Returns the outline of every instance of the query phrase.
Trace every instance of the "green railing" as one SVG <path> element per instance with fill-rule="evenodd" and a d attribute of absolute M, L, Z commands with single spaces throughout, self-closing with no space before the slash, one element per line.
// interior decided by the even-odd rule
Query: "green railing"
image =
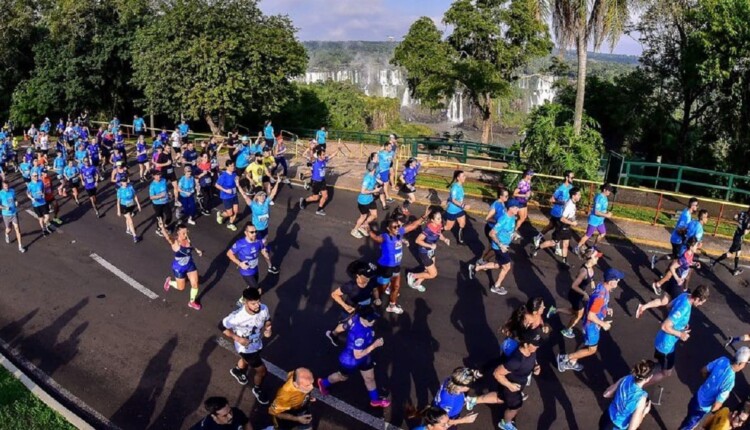
<path fill-rule="evenodd" d="M 747 189 L 750 185 L 750 177 L 704 169 L 678 165 L 648 162 L 624 160 L 620 168 L 617 184 L 637 186 L 642 185 L 657 189 L 669 190 L 678 193 L 690 193 L 710 197 L 721 198 L 726 201 L 739 201 L 749 197 L 750 193 Z"/>
<path fill-rule="evenodd" d="M 505 147 L 469 141 L 440 138 L 418 138 L 411 141 L 411 149 L 412 156 L 427 155 L 433 157 L 437 156 L 442 157 L 454 158 L 462 163 L 467 163 L 468 160 L 499 161 L 508 163 L 520 161 L 520 156 L 518 152 Z"/>

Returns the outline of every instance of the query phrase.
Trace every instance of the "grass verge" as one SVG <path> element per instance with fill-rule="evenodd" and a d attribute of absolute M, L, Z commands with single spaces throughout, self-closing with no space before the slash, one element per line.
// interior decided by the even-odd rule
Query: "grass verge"
<path fill-rule="evenodd" d="M 45 430 L 49 429 L 64 430 L 75 430 L 74 426 L 69 423 L 61 416 L 51 409 L 29 391 L 23 384 L 4 368 L 0 366 L 0 424 L 0 428 L 31 430 Z"/>

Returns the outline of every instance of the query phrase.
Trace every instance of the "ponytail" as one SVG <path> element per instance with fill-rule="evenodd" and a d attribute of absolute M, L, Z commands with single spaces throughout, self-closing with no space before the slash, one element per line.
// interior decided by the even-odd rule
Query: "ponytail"
<path fill-rule="evenodd" d="M 455 170 L 451 182 L 449 183 L 447 188 L 450 189 L 454 183 L 455 183 L 460 175 L 464 173 L 464 171 L 462 170 Z"/>

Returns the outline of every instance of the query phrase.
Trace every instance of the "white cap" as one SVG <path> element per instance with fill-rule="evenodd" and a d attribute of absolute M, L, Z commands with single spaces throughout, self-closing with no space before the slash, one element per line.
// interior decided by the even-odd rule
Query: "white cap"
<path fill-rule="evenodd" d="M 735 362 L 739 364 L 743 363 L 747 363 L 750 359 L 750 350 L 747 346 L 743 346 L 736 351 L 735 358 Z"/>

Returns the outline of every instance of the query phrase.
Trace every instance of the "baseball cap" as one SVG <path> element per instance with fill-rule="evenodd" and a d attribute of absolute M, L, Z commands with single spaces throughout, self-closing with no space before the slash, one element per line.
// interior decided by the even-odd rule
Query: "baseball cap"
<path fill-rule="evenodd" d="M 624 279 L 624 274 L 620 271 L 616 269 L 612 268 L 611 268 L 606 271 L 604 278 L 605 282 L 608 282 L 614 280 L 619 280 Z"/>
<path fill-rule="evenodd" d="M 517 208 L 521 207 L 521 205 L 519 201 L 517 199 L 513 198 L 509 200 L 508 200 L 505 207 L 509 209 L 514 207 Z"/>
<path fill-rule="evenodd" d="M 738 363 L 747 363 L 750 359 L 750 350 L 747 346 L 743 346 L 736 351 L 735 356 L 735 362 Z"/>

